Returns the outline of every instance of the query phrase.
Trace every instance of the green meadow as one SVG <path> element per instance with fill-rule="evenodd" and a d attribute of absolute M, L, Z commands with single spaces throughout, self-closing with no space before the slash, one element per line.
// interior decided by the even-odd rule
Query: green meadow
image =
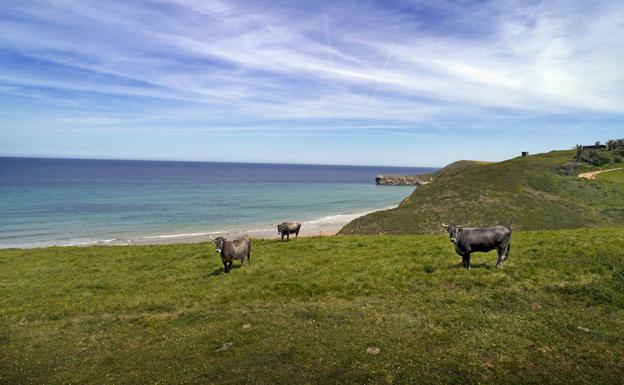
<path fill-rule="evenodd" d="M 441 233 L 426 235 L 343 236 L 301 239 L 292 241 L 258 240 L 253 243 L 252 264 L 225 274 L 212 244 L 141 246 L 48 248 L 0 251 L 0 384 L 293 384 L 534 383 L 621 383 L 624 376 L 624 227 L 567 230 L 517 231 L 513 233 L 511 256 L 502 269 L 494 269 L 495 253 L 473 255 L 474 269 L 463 270 L 447 236 Z"/>
<path fill-rule="evenodd" d="M 602 174 L 597 175 L 597 179 L 600 181 L 605 182 L 610 182 L 615 184 L 615 186 L 619 186 L 620 184 L 624 184 L 624 169 L 619 170 L 607 172 Z"/>

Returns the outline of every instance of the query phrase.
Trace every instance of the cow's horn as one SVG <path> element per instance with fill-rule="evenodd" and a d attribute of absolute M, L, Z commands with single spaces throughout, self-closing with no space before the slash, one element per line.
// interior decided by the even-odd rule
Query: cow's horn
<path fill-rule="evenodd" d="M 450 226 L 443 223 L 442 222 L 442 226 L 445 228 L 451 227 Z"/>
<path fill-rule="evenodd" d="M 211 241 L 215 241 L 215 240 L 211 235 L 209 232 L 208 234 L 207 234 Z"/>

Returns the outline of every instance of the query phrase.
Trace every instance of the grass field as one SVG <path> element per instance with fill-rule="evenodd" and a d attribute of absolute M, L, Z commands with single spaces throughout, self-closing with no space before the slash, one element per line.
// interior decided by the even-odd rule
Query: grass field
<path fill-rule="evenodd" d="M 597 179 L 601 181 L 608 181 L 613 182 L 618 184 L 624 184 L 624 170 L 616 170 L 618 171 L 614 171 L 601 174 L 597 175 Z"/>
<path fill-rule="evenodd" d="M 574 151 L 554 151 L 549 153 L 517 158 L 498 163 L 460 162 L 454 167 L 444 170 L 429 184 L 419 187 L 398 208 L 374 213 L 356 219 L 341 230 L 341 234 L 377 234 L 389 231 L 394 234 L 429 233 L 439 231 L 441 222 L 461 224 L 469 226 L 490 226 L 498 224 L 508 224 L 517 229 L 527 230 L 617 226 L 624 225 L 624 179 L 615 180 L 616 174 L 606 173 L 596 180 L 581 180 L 576 177 L 576 173 L 598 169 L 583 165 L 572 175 L 562 175 L 558 167 L 570 163 L 574 157 Z M 621 163 L 606 167 L 621 167 Z"/>
<path fill-rule="evenodd" d="M 593 229 L 514 232 L 510 259 L 502 269 L 494 269 L 495 254 L 474 254 L 472 271 L 459 268 L 460 261 L 446 235 L 358 236 L 301 239 L 287 243 L 272 240 L 254 241 L 252 264 L 225 274 L 212 244 L 0 250 L 0 384 L 288 384 L 529 383 L 621 383 L 624 376 L 624 228 Z M 379 348 L 378 354 L 367 353 L 367 348 Z"/>

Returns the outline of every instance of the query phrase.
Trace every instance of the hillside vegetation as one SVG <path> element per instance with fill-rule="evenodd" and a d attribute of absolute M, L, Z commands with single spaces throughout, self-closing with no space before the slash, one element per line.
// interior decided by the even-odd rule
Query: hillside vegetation
<path fill-rule="evenodd" d="M 603 181 L 607 181 L 617 183 L 623 183 L 624 185 L 624 169 L 614 171 L 598 175 L 596 179 Z"/>
<path fill-rule="evenodd" d="M 356 219 L 341 230 L 340 234 L 376 234 L 389 232 L 395 234 L 439 232 L 441 222 L 470 226 L 489 226 L 499 224 L 511 225 L 514 230 L 545 229 L 554 229 L 624 225 L 624 182 L 605 176 L 592 181 L 578 179 L 575 174 L 599 168 L 586 165 L 570 164 L 575 156 L 575 150 L 553 152 L 526 157 L 520 157 L 497 163 L 466 161 L 457 162 L 438 172 L 432 183 L 419 187 L 395 209 L 377 212 Z M 618 163 L 605 167 L 620 167 Z"/>
<path fill-rule="evenodd" d="M 252 264 L 225 274 L 212 244 L 55 248 L 0 251 L 0 384 L 273 384 L 556 383 L 621 383 L 624 373 L 624 227 L 554 231 L 516 232 L 513 236 L 511 257 L 502 269 L 494 269 L 495 254 L 474 254 L 472 271 L 463 270 L 446 235 L 364 236 L 309 238 L 284 243 L 272 240 L 254 241 Z"/>

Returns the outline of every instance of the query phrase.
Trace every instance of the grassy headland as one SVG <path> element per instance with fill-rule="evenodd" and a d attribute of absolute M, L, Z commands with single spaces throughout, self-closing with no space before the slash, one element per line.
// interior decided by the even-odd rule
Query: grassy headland
<path fill-rule="evenodd" d="M 379 384 L 438 383 L 620 383 L 624 375 L 624 228 L 514 232 L 511 257 L 502 269 L 494 269 L 495 254 L 474 254 L 474 270 L 463 270 L 446 235 L 364 236 L 309 238 L 284 243 L 272 240 L 254 241 L 252 267 L 235 268 L 230 274 L 222 274 L 222 265 L 211 244 L 0 250 L 0 384 L 242 384 L 374 383 Z M 378 354 L 366 353 L 369 346 L 381 349 Z M 588 188 L 600 191 L 591 181 Z M 541 185 L 538 177 L 531 185 Z"/>
<path fill-rule="evenodd" d="M 571 163 L 575 156 L 575 150 L 569 150 L 516 158 L 497 163 L 491 163 L 464 161 L 455 163 L 437 173 L 432 183 L 417 188 L 398 208 L 374 213 L 356 219 L 341 230 L 340 234 L 377 234 L 389 231 L 393 234 L 428 233 L 440 231 L 440 222 L 455 223 L 470 226 L 488 226 L 498 224 L 509 224 L 516 230 L 555 229 L 624 225 L 624 183 L 615 181 L 617 171 L 610 180 L 608 172 L 596 180 L 580 180 L 576 176 L 579 172 L 593 170 L 597 167 L 582 165 L 568 176 L 563 168 Z M 604 167 L 620 167 L 613 165 Z"/>

